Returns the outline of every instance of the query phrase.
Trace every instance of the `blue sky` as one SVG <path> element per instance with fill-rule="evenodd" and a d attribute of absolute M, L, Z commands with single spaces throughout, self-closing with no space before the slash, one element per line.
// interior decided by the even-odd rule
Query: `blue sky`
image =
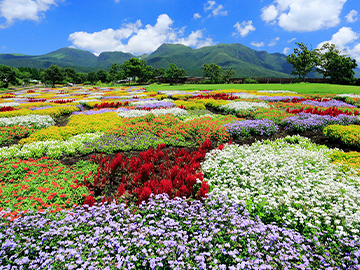
<path fill-rule="evenodd" d="M 251 1 L 221 0 L 130 0 L 105 0 L 99 1 L 77 0 L 0 0 L 0 53 L 20 53 L 30 55 L 41 55 L 67 46 L 90 51 L 96 54 L 106 51 L 124 51 L 138 55 L 155 51 L 163 43 L 179 43 L 196 48 L 223 43 L 240 43 L 253 49 L 273 53 L 277 52 L 290 54 L 296 46 L 295 42 L 302 42 L 313 48 L 320 46 L 323 42 L 330 41 L 346 52 L 360 63 L 360 0 L 255 0 Z"/>

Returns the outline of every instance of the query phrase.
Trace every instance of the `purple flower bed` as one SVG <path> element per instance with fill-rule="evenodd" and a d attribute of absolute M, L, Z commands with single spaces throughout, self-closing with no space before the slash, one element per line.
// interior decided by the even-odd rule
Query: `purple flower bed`
<path fill-rule="evenodd" d="M 240 138 L 247 137 L 251 135 L 265 135 L 269 136 L 277 132 L 278 132 L 279 128 L 272 120 L 264 119 L 260 120 L 251 120 L 237 121 L 224 125 L 227 129 L 227 130 L 231 135 L 232 137 L 236 138 Z"/>
<path fill-rule="evenodd" d="M 352 116 L 341 114 L 335 117 L 330 116 L 326 115 L 325 116 L 317 115 L 309 113 L 303 113 L 303 112 L 293 117 L 288 117 L 281 122 L 281 124 L 286 126 L 287 129 L 293 129 L 299 131 L 305 131 L 307 130 L 312 131 L 323 130 L 326 126 L 336 124 L 341 125 L 345 125 L 360 124 L 360 118 L 356 116 Z"/>
<path fill-rule="evenodd" d="M 356 107 L 356 106 L 349 104 L 339 100 L 333 99 L 329 101 L 327 101 L 321 102 L 309 100 L 304 101 L 300 102 L 304 105 L 310 105 L 324 107 Z"/>
<path fill-rule="evenodd" d="M 295 96 L 261 96 L 259 97 L 258 98 L 258 99 L 270 102 L 278 102 L 278 101 L 290 99 L 291 100 L 295 98 L 297 99 L 301 99 L 303 97 Z"/>
<path fill-rule="evenodd" d="M 153 109 L 158 108 L 170 108 L 175 106 L 175 104 L 171 102 L 165 101 L 163 102 L 159 101 L 161 102 L 153 103 L 148 103 L 136 106 L 136 108 L 140 109 L 147 108 Z"/>
<path fill-rule="evenodd" d="M 297 232 L 279 227 L 273 224 L 264 224 L 258 219 L 251 218 L 243 205 L 238 205 L 224 197 L 210 198 L 204 203 L 197 201 L 187 201 L 178 198 L 171 201 L 166 194 L 150 198 L 148 204 L 143 203 L 134 215 L 131 208 L 125 208 L 125 204 L 113 204 L 89 207 L 88 211 L 80 208 L 57 213 L 34 213 L 30 211 L 23 217 L 14 221 L 9 225 L 0 227 L 0 239 L 2 243 L 0 251 L 0 269 L 171 269 L 359 269 L 358 262 L 360 242 L 349 238 L 340 239 L 336 236 L 326 239 L 320 234 L 304 236 Z"/>
<path fill-rule="evenodd" d="M 82 112 L 73 112 L 72 115 L 76 115 L 83 114 L 88 115 L 99 114 L 109 112 L 114 112 L 116 111 L 111 109 L 105 108 L 104 109 L 96 110 L 90 110 Z"/>

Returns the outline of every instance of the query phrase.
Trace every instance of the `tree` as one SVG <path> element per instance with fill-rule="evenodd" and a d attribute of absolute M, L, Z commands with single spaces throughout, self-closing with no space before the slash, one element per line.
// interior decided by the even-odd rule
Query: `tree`
<path fill-rule="evenodd" d="M 317 62 L 316 53 L 314 50 L 308 50 L 308 48 L 302 43 L 295 42 L 298 46 L 300 48 L 295 48 L 293 54 L 288 55 L 286 59 L 288 63 L 292 64 L 294 69 L 292 70 L 292 74 L 294 75 L 298 75 L 300 80 L 301 78 L 304 80 L 309 72 L 311 72 L 316 65 Z"/>
<path fill-rule="evenodd" d="M 120 67 L 117 63 L 113 63 L 109 71 L 109 80 L 113 82 L 117 81 L 119 79 L 118 77 L 120 69 Z"/>
<path fill-rule="evenodd" d="M 98 69 L 100 70 L 97 70 L 96 74 L 98 79 L 99 80 L 103 83 L 107 82 L 108 80 L 109 74 L 106 70 L 102 69 Z"/>
<path fill-rule="evenodd" d="M 226 83 L 228 83 L 231 76 L 232 77 L 235 73 L 235 72 L 232 68 L 231 66 L 228 70 L 224 70 L 222 76 L 223 81 Z"/>
<path fill-rule="evenodd" d="M 207 64 L 205 63 L 202 68 L 202 70 L 205 78 L 206 77 L 210 77 L 211 83 L 219 83 L 221 80 L 222 68 L 218 65 L 214 63 Z"/>
<path fill-rule="evenodd" d="M 356 60 L 350 57 L 343 55 L 341 51 L 337 49 L 335 44 L 325 43 L 320 49 L 316 49 L 317 57 L 317 72 L 323 75 L 323 78 L 330 77 L 331 83 L 338 84 L 354 84 L 356 80 L 354 76 L 355 74 L 354 70 L 357 66 Z"/>
<path fill-rule="evenodd" d="M 147 66 L 146 62 L 147 61 L 136 58 L 131 58 L 128 60 L 124 61 L 124 63 L 120 65 L 121 69 L 124 70 L 125 77 L 129 77 L 133 79 L 134 82 L 137 77 L 141 83 L 147 76 L 150 71 L 150 70 Z"/>
<path fill-rule="evenodd" d="M 17 84 L 16 72 L 15 69 L 5 65 L 0 65 L 0 88 L 7 88 L 9 85 L 9 83 L 16 84 Z"/>
<path fill-rule="evenodd" d="M 87 80 L 92 84 L 98 80 L 96 73 L 93 71 L 91 72 L 89 72 L 87 76 Z"/>
<path fill-rule="evenodd" d="M 165 72 L 165 69 L 164 68 L 160 68 L 158 69 L 154 69 L 154 73 L 155 77 L 162 76 L 164 76 Z"/>
<path fill-rule="evenodd" d="M 58 83 L 62 83 L 65 78 L 64 74 L 62 69 L 56 65 L 52 65 L 44 71 L 43 76 L 45 82 L 47 81 L 51 82 L 53 87 L 55 87 L 55 84 Z"/>
<path fill-rule="evenodd" d="M 186 71 L 183 69 L 181 68 L 180 70 L 174 63 L 170 63 L 170 64 L 169 68 L 165 71 L 165 78 L 170 79 L 171 84 L 175 79 L 176 84 L 178 81 L 179 77 L 183 77 L 186 76 Z"/>

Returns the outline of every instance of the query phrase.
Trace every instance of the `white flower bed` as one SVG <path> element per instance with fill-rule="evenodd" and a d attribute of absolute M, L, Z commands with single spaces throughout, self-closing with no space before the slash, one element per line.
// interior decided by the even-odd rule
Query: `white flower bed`
<path fill-rule="evenodd" d="M 15 107 L 20 105 L 20 103 L 16 102 L 7 102 L 5 103 L 0 103 L 0 107 L 7 107 L 8 106 Z"/>
<path fill-rule="evenodd" d="M 167 109 L 154 109 L 150 111 L 142 110 L 136 110 L 122 111 L 118 110 L 117 112 L 118 116 L 126 118 L 141 117 L 146 115 L 150 113 L 152 113 L 157 116 L 159 115 L 172 114 L 175 116 L 181 116 L 189 113 L 185 110 L 180 108 L 169 108 Z"/>
<path fill-rule="evenodd" d="M 61 141 L 52 140 L 46 141 L 42 141 L 30 143 L 23 146 L 18 145 L 14 145 L 9 147 L 4 147 L 0 148 L 0 160 L 8 159 L 13 158 L 38 158 L 43 156 L 47 156 L 51 158 L 59 158 L 62 154 L 68 155 L 72 155 L 79 152 L 86 153 L 82 151 L 83 144 L 87 142 L 92 142 L 96 140 L 101 137 L 105 133 L 99 132 L 95 133 L 90 133 L 77 135 L 68 139 L 69 140 Z"/>
<path fill-rule="evenodd" d="M 246 145 L 241 146 L 234 144 L 226 145 L 223 150 L 213 150 L 207 154 L 205 160 L 200 167 L 206 172 L 204 180 L 208 181 L 210 188 L 210 193 L 217 195 L 222 193 L 227 195 L 237 202 L 254 203 L 250 211 L 258 211 L 265 214 L 276 213 L 283 219 L 287 225 L 293 228 L 300 224 L 310 227 L 329 226 L 336 228 L 336 233 L 340 235 L 346 235 L 345 228 L 355 234 L 359 232 L 360 224 L 360 178 L 353 172 L 344 173 L 340 171 L 339 166 L 332 164 L 326 154 L 333 150 L 311 143 L 309 139 L 298 136 L 294 136 L 275 141 L 258 142 L 250 146 Z M 294 144 L 287 143 L 293 139 L 300 141 Z"/>
<path fill-rule="evenodd" d="M 259 108 L 272 108 L 267 103 L 261 102 L 254 102 L 236 101 L 238 102 L 234 102 L 218 107 L 221 109 L 227 111 L 232 111 L 236 112 L 243 111 L 254 111 Z"/>
<path fill-rule="evenodd" d="M 242 93 L 234 93 L 230 95 L 235 96 L 236 96 L 246 99 L 257 98 L 261 97 L 260 96 L 252 94 Z"/>
<path fill-rule="evenodd" d="M 0 118 L 0 126 L 12 126 L 16 125 L 30 127 L 31 127 L 32 124 L 34 128 L 46 128 L 55 125 L 55 121 L 48 115 L 29 115 L 25 116 L 19 116 L 7 118 Z"/>
<path fill-rule="evenodd" d="M 134 101 L 129 103 L 134 106 L 138 105 L 149 104 L 153 104 L 165 102 L 174 102 L 174 100 L 170 99 L 164 99 L 160 101 L 155 99 L 156 100 L 143 100 L 139 99 L 138 101 Z"/>
<path fill-rule="evenodd" d="M 348 98 L 346 97 L 356 98 L 360 98 L 360 95 L 358 94 L 339 94 L 334 97 L 343 97 Z"/>

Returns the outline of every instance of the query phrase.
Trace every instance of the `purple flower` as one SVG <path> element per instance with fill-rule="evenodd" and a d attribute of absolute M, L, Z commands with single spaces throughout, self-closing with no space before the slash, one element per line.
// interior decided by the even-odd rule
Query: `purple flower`
<path fill-rule="evenodd" d="M 356 107 L 356 106 L 349 104 L 339 100 L 333 99 L 329 101 L 323 101 L 323 102 L 308 100 L 300 102 L 304 105 L 310 105 L 322 107 Z"/>
<path fill-rule="evenodd" d="M 264 120 L 251 120 L 237 121 L 224 125 L 224 127 L 226 127 L 228 132 L 234 137 L 239 138 L 246 137 L 252 135 L 265 135 L 269 136 L 277 132 L 278 132 L 279 128 L 273 121 L 266 119 L 262 119 Z"/>

